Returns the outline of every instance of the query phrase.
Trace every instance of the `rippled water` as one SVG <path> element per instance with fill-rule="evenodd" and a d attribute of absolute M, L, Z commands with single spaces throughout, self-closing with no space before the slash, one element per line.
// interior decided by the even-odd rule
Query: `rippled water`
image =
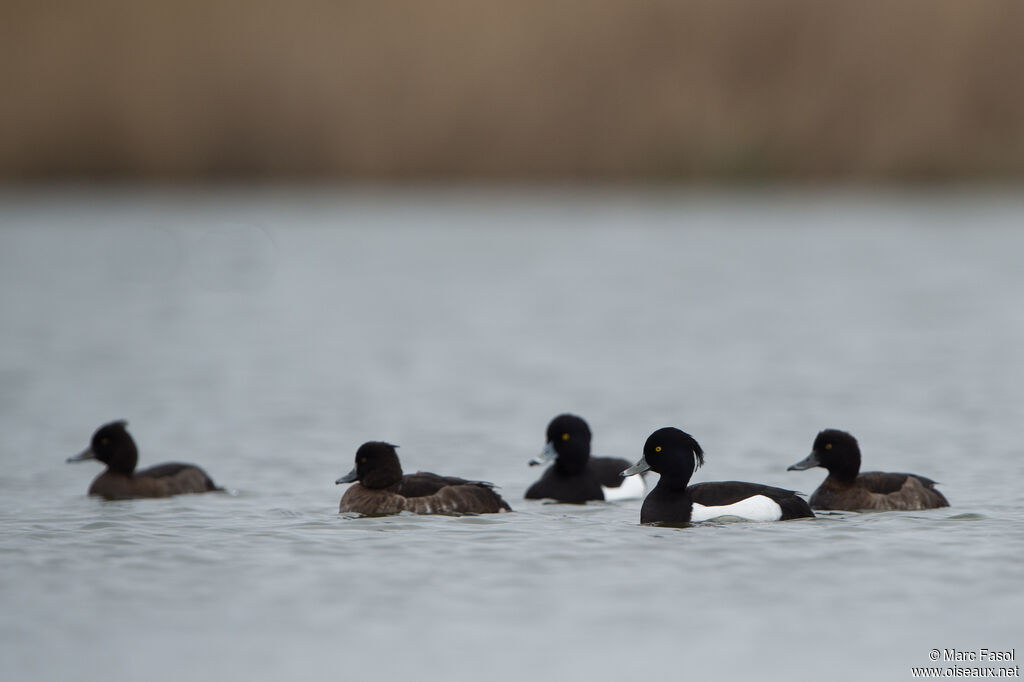
<path fill-rule="evenodd" d="M 11 680 L 354 679 L 359 676 L 516 680 L 553 679 L 907 679 L 933 648 L 1021 648 L 1024 382 L 1024 200 L 1001 194 L 734 194 L 489 190 L 118 192 L 8 190 L 0 196 L 0 604 L 0 677 Z M 844 428 L 859 436 L 867 468 L 918 471 L 941 481 L 952 508 L 914 513 L 836 513 L 782 524 L 724 523 L 677 529 L 638 526 L 640 501 L 579 507 L 526 502 L 522 492 L 540 473 L 525 463 L 542 448 L 546 421 L 567 409 L 589 419 L 597 453 L 634 458 L 652 429 L 674 424 L 696 435 L 708 455 L 695 480 L 742 479 L 813 491 L 822 471 L 787 473 L 822 427 Z M 351 519 L 335 513 L 342 490 L 332 482 L 350 469 L 356 446 L 372 438 L 397 442 L 405 467 L 495 481 L 516 512 L 497 516 Z M 201 463 L 232 494 L 104 503 L 84 496 L 98 464 L 64 465 L 102 422 L 127 417 L 145 465 L 176 459 Z"/>

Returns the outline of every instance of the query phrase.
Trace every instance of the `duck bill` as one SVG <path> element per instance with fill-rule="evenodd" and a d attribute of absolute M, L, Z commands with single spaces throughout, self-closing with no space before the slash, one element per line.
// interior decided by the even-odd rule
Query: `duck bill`
<path fill-rule="evenodd" d="M 787 471 L 796 471 L 805 470 L 822 465 L 816 452 L 812 451 L 807 457 L 799 462 L 792 465 L 787 468 Z"/>
<path fill-rule="evenodd" d="M 557 454 L 552 443 L 548 442 L 542 452 L 529 461 L 529 465 L 532 466 L 548 464 L 552 462 L 557 458 Z"/>
<path fill-rule="evenodd" d="M 643 473 L 647 471 L 651 468 L 644 457 L 641 457 L 639 461 L 635 464 L 621 472 L 619 476 L 625 477 Z"/>
<path fill-rule="evenodd" d="M 350 483 L 354 482 L 358 480 L 358 474 L 355 468 L 344 476 L 337 479 L 335 484 Z"/>
<path fill-rule="evenodd" d="M 66 463 L 78 462 L 82 461 L 91 460 L 96 458 L 95 454 L 91 448 L 87 448 L 87 449 L 80 453 L 71 457 L 67 458 Z"/>

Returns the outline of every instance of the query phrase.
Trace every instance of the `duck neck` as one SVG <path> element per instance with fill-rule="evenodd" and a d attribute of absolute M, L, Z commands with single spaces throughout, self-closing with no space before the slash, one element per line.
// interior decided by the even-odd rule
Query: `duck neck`
<path fill-rule="evenodd" d="M 108 471 L 112 473 L 132 478 L 137 464 L 138 454 L 136 447 L 132 443 L 119 448 L 107 462 Z"/>
<path fill-rule="evenodd" d="M 693 502 L 684 478 L 680 488 L 680 479 L 671 479 L 662 478 L 645 500 L 641 512 L 641 523 L 653 522 L 686 523 L 691 520 Z"/>
<path fill-rule="evenodd" d="M 682 476 L 662 473 L 656 487 L 674 491 L 678 494 L 678 491 L 686 491 L 690 481 L 691 476 Z"/>
<path fill-rule="evenodd" d="M 396 456 L 378 463 L 378 465 L 364 476 L 360 478 L 360 482 L 364 487 L 372 489 L 396 489 L 401 484 L 403 477 L 403 471 Z"/>
<path fill-rule="evenodd" d="M 588 449 L 580 447 L 568 448 L 559 451 L 554 465 L 557 472 L 564 476 L 574 476 L 582 474 L 586 470 L 590 455 Z"/>
<path fill-rule="evenodd" d="M 845 486 L 853 485 L 859 473 L 860 463 L 860 454 L 858 452 L 833 463 L 828 467 L 829 477 L 837 484 Z"/>

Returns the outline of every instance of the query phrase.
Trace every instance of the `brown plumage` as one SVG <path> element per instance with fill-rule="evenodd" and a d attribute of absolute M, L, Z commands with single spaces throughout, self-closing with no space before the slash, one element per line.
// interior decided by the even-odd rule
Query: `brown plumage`
<path fill-rule="evenodd" d="M 902 473 L 866 472 L 861 474 L 851 483 L 845 483 L 831 476 L 827 477 L 811 497 L 809 501 L 812 508 L 824 510 L 919 510 L 949 506 L 945 497 L 933 487 L 936 483 L 928 478 Z"/>
<path fill-rule="evenodd" d="M 827 428 L 816 437 L 811 454 L 799 463 L 790 466 L 788 470 L 802 470 L 818 466 L 825 468 L 830 473 L 808 501 L 812 509 L 857 511 L 868 510 L 920 510 L 950 506 L 948 500 L 935 488 L 936 482 L 926 477 L 907 473 L 859 472 L 861 460 L 859 446 L 855 438 L 847 432 Z"/>
<path fill-rule="evenodd" d="M 394 445 L 382 442 L 367 442 L 356 452 L 356 467 L 347 475 L 338 479 L 337 483 L 357 482 L 344 493 L 339 506 L 339 512 L 372 515 L 395 514 L 404 511 L 422 514 L 494 513 L 511 510 L 509 506 L 493 489 L 489 483 L 442 476 L 425 472 L 403 475 Z"/>
<path fill-rule="evenodd" d="M 97 477 L 90 486 L 88 495 L 101 496 L 107 499 L 119 499 L 168 497 L 179 494 L 198 493 L 219 490 L 202 470 L 195 466 L 184 464 L 167 464 L 137 471 L 130 475 L 126 475 L 108 470 Z M 178 470 L 171 472 L 166 470 L 173 467 Z"/>
<path fill-rule="evenodd" d="M 127 421 L 118 421 L 105 425 L 97 430 L 91 441 L 90 447 L 78 455 L 68 459 L 69 462 L 95 459 L 107 464 L 108 469 L 94 479 L 87 494 L 112 499 L 156 498 L 188 493 L 199 493 L 220 490 L 203 470 L 191 464 L 169 463 L 135 471 L 138 455 L 137 448 L 130 434 L 126 431 Z"/>

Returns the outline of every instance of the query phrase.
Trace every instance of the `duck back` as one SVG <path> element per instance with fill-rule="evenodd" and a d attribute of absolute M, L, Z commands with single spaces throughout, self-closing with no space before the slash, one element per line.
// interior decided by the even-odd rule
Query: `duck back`
<path fill-rule="evenodd" d="M 427 496 L 435 494 L 447 486 L 480 485 L 491 486 L 491 484 L 479 481 L 471 481 L 457 477 L 439 475 L 427 472 L 404 475 L 396 491 L 400 495 L 410 498 Z"/>
<path fill-rule="evenodd" d="M 357 513 L 365 515 L 380 515 L 393 514 L 405 511 L 420 514 L 494 513 L 511 510 L 509 506 L 493 489 L 492 484 L 480 481 L 471 481 L 456 477 L 448 477 L 424 472 L 404 476 L 397 485 L 383 489 L 370 489 L 359 483 L 351 485 L 341 499 L 339 511 L 343 513 Z"/>
<path fill-rule="evenodd" d="M 815 492 L 810 499 L 811 506 L 817 509 L 857 511 L 862 510 L 894 510 L 911 511 L 945 507 L 949 506 L 947 499 L 935 488 L 936 482 L 926 477 L 905 473 L 873 472 L 860 473 L 852 484 L 846 484 L 829 476 Z"/>
<path fill-rule="evenodd" d="M 211 492 L 221 490 L 203 470 L 194 465 L 179 463 L 168 463 L 137 471 L 130 475 L 107 470 L 95 479 L 89 489 L 89 494 L 110 499 L 155 498 L 181 494 Z"/>
<path fill-rule="evenodd" d="M 626 479 L 621 476 L 621 472 L 625 469 L 629 467 L 632 463 L 625 459 L 609 457 L 591 457 L 588 464 L 588 468 L 600 485 L 607 488 L 616 488 L 621 487 Z"/>

